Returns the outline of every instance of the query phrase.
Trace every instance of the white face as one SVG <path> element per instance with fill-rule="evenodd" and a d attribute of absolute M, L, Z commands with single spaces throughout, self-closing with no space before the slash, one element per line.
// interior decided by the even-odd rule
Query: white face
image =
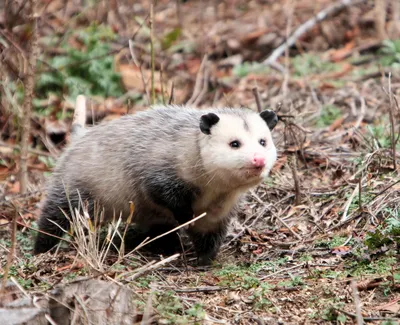
<path fill-rule="evenodd" d="M 204 134 L 201 140 L 201 153 L 205 170 L 210 173 L 211 178 L 214 174 L 219 178 L 237 185 L 257 184 L 267 177 L 277 158 L 277 154 L 275 146 L 272 139 L 270 131 L 266 123 L 257 113 L 245 115 L 242 117 L 229 114 L 217 114 L 220 118 L 218 122 L 210 128 L 210 135 Z"/>

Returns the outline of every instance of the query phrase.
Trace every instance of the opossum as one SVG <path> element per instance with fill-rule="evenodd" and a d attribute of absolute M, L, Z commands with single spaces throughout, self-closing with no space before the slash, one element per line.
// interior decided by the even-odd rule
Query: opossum
<path fill-rule="evenodd" d="M 93 201 L 98 202 L 104 208 L 106 219 L 116 215 L 129 216 L 131 201 L 134 205 L 133 221 L 137 226 L 143 238 L 156 236 L 190 220 L 206 211 L 206 216 L 190 225 L 187 231 L 197 254 L 199 264 L 204 265 L 214 260 L 226 234 L 229 221 L 235 213 L 240 197 L 250 189 L 259 184 L 267 177 L 277 158 L 277 152 L 270 132 L 278 122 L 277 115 L 269 109 L 259 113 L 243 108 L 220 108 L 200 109 L 176 106 L 156 106 L 144 111 L 84 129 L 77 122 L 72 129 L 75 134 L 70 144 L 58 161 L 47 190 L 47 196 L 44 200 L 39 221 L 39 230 L 59 237 L 63 235 L 62 229 L 68 230 L 71 224 L 62 211 L 70 211 L 70 204 L 77 207 L 79 199 L 90 202 L 89 209 L 93 210 Z M 46 252 L 58 243 L 58 239 L 39 232 L 34 249 L 35 254 Z M 162 245 L 169 245 L 168 241 Z"/>

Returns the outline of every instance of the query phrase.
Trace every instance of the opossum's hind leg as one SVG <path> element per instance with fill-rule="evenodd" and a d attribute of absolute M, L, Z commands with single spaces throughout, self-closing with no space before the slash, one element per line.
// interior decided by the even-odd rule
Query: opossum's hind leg
<path fill-rule="evenodd" d="M 54 236 L 47 235 L 41 232 L 39 232 L 36 238 L 34 249 L 34 255 L 38 254 L 43 253 L 48 251 L 58 244 L 59 239 L 53 236 L 62 237 L 66 233 L 62 230 L 68 231 L 70 225 L 69 221 L 60 209 L 60 208 L 69 214 L 69 206 L 67 200 L 64 201 L 59 199 L 58 200 L 54 200 L 50 197 L 46 199 L 46 200 L 42 209 L 40 218 L 38 222 L 39 230 Z"/>
<path fill-rule="evenodd" d="M 38 222 L 39 230 L 46 233 L 39 232 L 36 238 L 34 250 L 34 254 L 40 254 L 48 251 L 58 244 L 60 239 L 56 237 L 63 237 L 64 234 L 70 230 L 70 224 L 71 218 L 69 219 L 64 215 L 71 216 L 71 206 L 74 212 L 79 207 L 82 212 L 82 204 L 85 204 L 85 209 L 92 217 L 94 209 L 94 204 L 88 195 L 81 193 L 78 196 L 78 192 L 70 193 L 68 199 L 64 190 L 58 190 L 49 194 L 45 201 L 42 209 L 40 218 Z"/>
<path fill-rule="evenodd" d="M 211 264 L 216 257 L 226 235 L 228 227 L 228 222 L 222 222 L 217 229 L 211 232 L 204 233 L 202 232 L 198 232 L 194 230 L 189 228 L 188 232 L 194 245 L 195 250 L 197 254 L 198 260 L 198 265 L 207 265 Z"/>
<path fill-rule="evenodd" d="M 134 249 L 144 241 L 148 236 L 150 240 L 169 231 L 176 226 L 172 224 L 160 224 L 158 225 L 153 225 L 150 229 L 146 230 L 141 229 L 136 226 L 131 226 L 128 230 L 124 239 L 126 251 L 130 251 Z M 179 236 L 177 232 L 173 232 L 156 240 L 153 242 L 143 247 L 143 250 L 149 251 L 153 253 L 159 254 L 170 255 L 175 253 L 179 251 L 181 246 Z M 115 244 L 119 247 L 118 243 Z"/>

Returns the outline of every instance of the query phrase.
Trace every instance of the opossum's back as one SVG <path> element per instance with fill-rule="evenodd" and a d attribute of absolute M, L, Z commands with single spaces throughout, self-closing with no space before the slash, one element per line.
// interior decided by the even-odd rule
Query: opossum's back
<path fill-rule="evenodd" d="M 90 191 L 95 197 L 101 199 L 105 205 L 109 200 L 113 200 L 113 205 L 118 205 L 118 199 L 125 204 L 131 199 L 133 189 L 140 191 L 140 180 L 148 176 L 149 172 L 154 172 L 162 168 L 172 168 L 177 163 L 176 156 L 186 145 L 198 130 L 198 121 L 201 113 L 197 111 L 175 108 L 161 108 L 123 117 L 119 119 L 90 128 L 87 133 L 73 142 L 60 159 L 54 173 L 54 180 L 58 183 L 61 179 L 72 191 L 76 188 Z"/>

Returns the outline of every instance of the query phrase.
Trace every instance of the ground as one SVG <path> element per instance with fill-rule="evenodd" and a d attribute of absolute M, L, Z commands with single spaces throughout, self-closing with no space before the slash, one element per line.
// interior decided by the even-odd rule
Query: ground
<path fill-rule="evenodd" d="M 399 138 L 400 110 L 397 98 L 400 94 L 400 31 L 396 1 L 390 2 L 383 16 L 385 36 L 380 35 L 378 2 L 352 1 L 345 9 L 337 5 L 331 15 L 298 37 L 293 45 L 275 60 L 268 60 L 273 51 L 304 23 L 337 3 L 331 0 L 271 1 L 158 1 L 150 24 L 150 1 L 62 1 L 38 1 L 38 51 L 28 165 L 30 185 L 26 194 L 21 194 L 18 173 L 20 169 L 20 137 L 25 79 L 23 62 L 31 53 L 28 45 L 32 29 L 21 17 L 27 17 L 30 8 L 21 1 L 0 8 L 1 97 L 0 116 L 0 249 L 1 277 L 19 285 L 11 298 L 9 291 L 0 293 L 0 308 L 24 293 L 28 297 L 50 297 L 55 287 L 94 280 L 123 286 L 132 300 L 131 314 L 138 323 L 144 320 L 158 324 L 360 324 L 398 324 L 400 316 L 400 218 Z M 96 241 L 84 242 L 82 232 L 68 238 L 75 248 L 65 245 L 54 255 L 31 256 L 40 208 L 39 203 L 45 194 L 45 182 L 70 137 L 70 126 L 75 98 L 81 92 L 90 100 L 89 124 L 148 109 L 148 102 L 190 104 L 202 108 L 212 106 L 245 106 L 257 111 L 257 92 L 261 107 L 275 110 L 281 119 L 272 133 L 278 150 L 278 161 L 266 182 L 248 194 L 215 263 L 211 267 L 197 268 L 191 247 L 178 256 L 159 256 L 137 251 L 129 254 L 97 251 Z M 11 255 L 13 219 L 17 220 L 16 253 Z M 77 302 L 70 308 L 87 312 L 75 294 Z M 101 234 L 87 225 L 90 239 Z M 112 226 L 108 234 L 119 235 Z M 152 45 L 154 49 L 154 65 L 152 69 Z"/>

